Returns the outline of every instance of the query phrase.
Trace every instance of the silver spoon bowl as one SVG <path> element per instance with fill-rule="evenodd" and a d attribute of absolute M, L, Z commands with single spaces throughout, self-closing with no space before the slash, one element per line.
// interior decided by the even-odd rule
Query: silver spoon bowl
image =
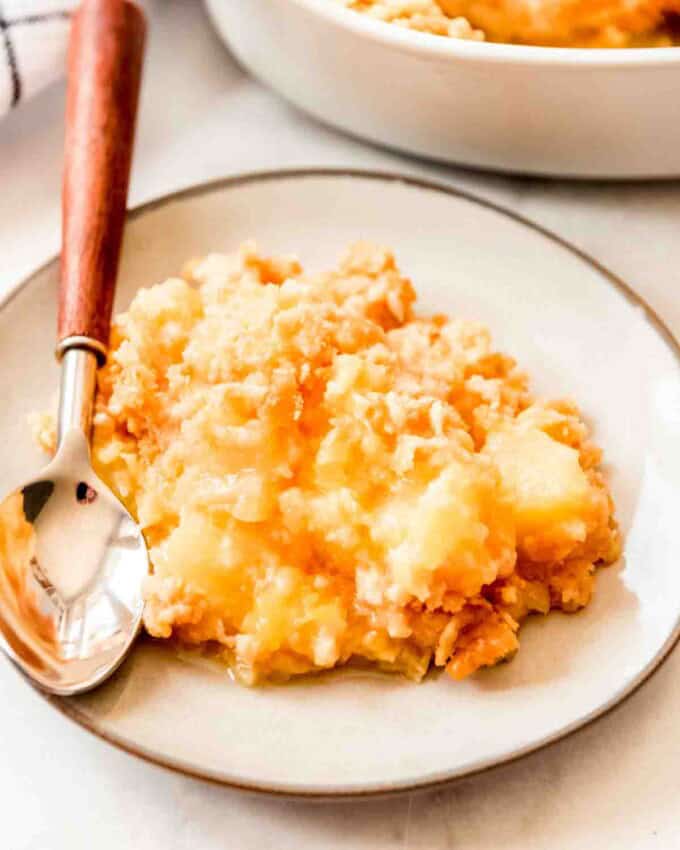
<path fill-rule="evenodd" d="M 143 606 L 141 588 L 149 567 L 147 549 L 140 529 L 125 508 L 96 475 L 90 465 L 88 438 L 98 362 L 93 352 L 72 347 L 63 357 L 58 422 L 58 451 L 40 475 L 9 495 L 0 505 L 0 644 L 12 660 L 39 685 L 55 694 L 68 695 L 90 690 L 108 677 L 122 661 L 140 629 Z"/>

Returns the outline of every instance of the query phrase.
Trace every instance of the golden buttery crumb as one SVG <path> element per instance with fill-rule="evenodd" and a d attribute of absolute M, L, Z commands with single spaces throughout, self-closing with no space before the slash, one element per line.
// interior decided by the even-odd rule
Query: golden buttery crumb
<path fill-rule="evenodd" d="M 552 0 L 331 0 L 370 17 L 418 31 L 461 39 L 569 47 L 606 47 L 667 46 L 677 43 L 677 17 L 680 13 L 680 0 Z"/>
<path fill-rule="evenodd" d="M 617 559 L 620 544 L 609 492 L 598 467 L 600 455 L 573 403 L 534 401 L 525 375 L 510 358 L 494 350 L 488 330 L 475 322 L 442 316 L 418 317 L 414 312 L 415 291 L 388 250 L 364 243 L 353 246 L 336 271 L 309 277 L 294 258 L 266 258 L 249 243 L 233 256 L 213 255 L 190 264 L 183 276 L 140 291 L 127 311 L 114 320 L 109 361 L 100 373 L 93 439 L 94 467 L 142 523 L 154 569 L 146 587 L 145 627 L 151 635 L 211 648 L 247 683 L 331 668 L 357 658 L 419 680 L 432 665 L 445 668 L 455 680 L 510 656 L 518 649 L 518 625 L 529 612 L 574 611 L 590 601 L 596 565 Z M 53 427 L 40 418 L 35 422 L 44 445 L 53 445 Z"/>

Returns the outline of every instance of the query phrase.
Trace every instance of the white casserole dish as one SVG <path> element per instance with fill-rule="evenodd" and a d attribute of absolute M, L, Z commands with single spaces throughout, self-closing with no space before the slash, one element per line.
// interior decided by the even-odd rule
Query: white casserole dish
<path fill-rule="evenodd" d="M 296 105 L 331 124 L 375 142 L 418 155 L 481 168 L 563 177 L 634 178 L 680 176 L 680 47 L 637 49 L 588 49 L 532 47 L 457 40 L 412 31 L 369 19 L 328 0 L 205 0 L 219 33 L 245 67 Z"/>

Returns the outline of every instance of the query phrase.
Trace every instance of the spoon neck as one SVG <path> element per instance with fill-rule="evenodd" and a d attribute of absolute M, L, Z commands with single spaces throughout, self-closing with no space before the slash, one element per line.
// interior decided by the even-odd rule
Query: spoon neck
<path fill-rule="evenodd" d="M 67 434 L 75 429 L 83 434 L 89 444 L 94 398 L 96 386 L 97 358 L 93 352 L 86 349 L 72 348 L 64 353 L 61 362 L 60 390 L 57 429 L 57 444 L 60 445 Z"/>

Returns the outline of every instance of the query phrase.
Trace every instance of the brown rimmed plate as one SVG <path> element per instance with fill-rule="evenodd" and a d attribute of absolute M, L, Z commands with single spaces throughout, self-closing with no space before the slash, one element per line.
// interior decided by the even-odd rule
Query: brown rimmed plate
<path fill-rule="evenodd" d="M 600 573 L 593 605 L 578 615 L 534 618 L 521 630 L 522 649 L 514 661 L 457 684 L 438 676 L 416 685 L 397 678 L 351 671 L 256 689 L 241 688 L 214 666 L 182 657 L 155 643 L 143 640 L 113 681 L 88 696 L 51 702 L 83 726 L 121 748 L 168 767 L 230 785 L 274 793 L 322 796 L 381 794 L 452 780 L 518 758 L 570 733 L 610 710 L 639 686 L 669 653 L 680 632 L 680 529 L 674 504 L 680 488 L 680 373 L 677 344 L 661 322 L 622 282 L 557 237 L 491 204 L 440 185 L 388 174 L 319 170 L 245 175 L 201 186 L 143 206 L 129 215 L 117 306 L 124 307 L 136 289 L 177 273 L 187 258 L 216 250 L 227 250 L 254 236 L 265 251 L 295 252 L 311 270 L 332 266 L 350 241 L 367 238 L 393 246 L 420 294 L 420 309 L 460 314 L 489 324 L 501 349 L 513 354 L 532 375 L 535 391 L 575 397 L 594 426 L 596 439 L 606 448 L 607 470 L 626 540 L 624 559 Z M 41 461 L 25 427 L 28 413 L 49 406 L 57 380 L 52 355 L 57 264 L 54 260 L 21 285 L 0 308 L 0 434 L 0 465 L 7 488 L 26 477 Z"/>

